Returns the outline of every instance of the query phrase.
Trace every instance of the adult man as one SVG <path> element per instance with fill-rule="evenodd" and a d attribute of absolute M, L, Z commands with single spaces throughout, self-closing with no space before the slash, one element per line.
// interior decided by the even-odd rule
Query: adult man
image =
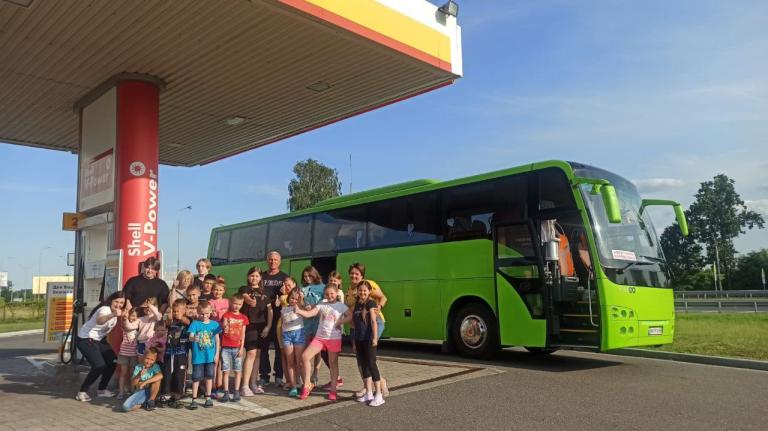
<path fill-rule="evenodd" d="M 142 263 L 142 267 L 141 274 L 130 278 L 125 284 L 123 290 L 126 300 L 126 304 L 125 309 L 128 310 L 133 307 L 141 306 L 147 298 L 154 297 L 157 299 L 158 309 L 163 314 L 168 306 L 167 301 L 169 293 L 169 288 L 165 281 L 157 277 L 161 265 L 158 259 L 154 257 L 150 257 Z"/>
<path fill-rule="evenodd" d="M 270 302 L 274 304 L 276 298 L 278 298 L 284 282 L 288 275 L 280 270 L 281 256 L 278 251 L 272 251 L 267 254 L 267 262 L 268 270 L 261 273 L 265 294 L 270 297 Z M 281 350 L 278 343 L 276 334 L 277 322 L 281 316 L 280 308 L 275 308 L 273 315 L 273 323 L 268 337 L 269 343 L 273 345 L 275 350 L 274 361 L 274 368 L 275 384 L 280 387 L 283 382 L 283 374 L 281 354 Z M 269 359 L 269 350 L 265 348 L 261 350 L 259 371 L 260 377 L 260 383 L 262 386 L 269 383 L 271 369 Z"/>

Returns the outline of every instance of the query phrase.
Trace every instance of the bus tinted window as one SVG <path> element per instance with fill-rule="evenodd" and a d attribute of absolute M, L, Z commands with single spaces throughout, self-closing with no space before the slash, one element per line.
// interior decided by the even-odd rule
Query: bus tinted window
<path fill-rule="evenodd" d="M 521 174 L 448 189 L 443 192 L 443 209 L 445 234 L 447 241 L 475 239 L 491 239 L 492 224 L 507 221 L 518 221 L 527 217 L 528 178 L 527 174 Z"/>
<path fill-rule="evenodd" d="M 266 238 L 267 224 L 250 226 L 233 230 L 231 234 L 230 243 L 230 249 L 228 259 L 230 261 L 253 260 L 263 260 L 265 257 Z"/>
<path fill-rule="evenodd" d="M 334 251 L 351 250 L 361 248 L 366 246 L 365 231 L 366 227 L 364 206 L 363 207 L 339 210 L 318 214 L 315 217 L 313 237 L 313 253 Z"/>
<path fill-rule="evenodd" d="M 278 251 L 284 257 L 309 254 L 310 246 L 311 222 L 312 216 L 303 216 L 296 218 L 272 222 L 269 226 L 268 245 L 268 249 Z"/>
<path fill-rule="evenodd" d="M 395 199 L 389 201 L 373 203 L 369 208 L 368 239 L 368 246 L 375 247 L 402 244 L 436 241 L 441 239 L 436 192 L 410 197 Z"/>
<path fill-rule="evenodd" d="M 542 210 L 557 208 L 575 208 L 575 204 L 572 191 L 566 176 L 562 170 L 555 168 L 548 168 L 538 172 L 539 180 L 539 209 Z"/>
<path fill-rule="evenodd" d="M 211 255 L 211 260 L 213 265 L 225 263 L 228 261 L 228 253 L 230 241 L 230 237 L 231 231 L 219 231 L 216 235 L 214 240 L 213 249 Z"/>

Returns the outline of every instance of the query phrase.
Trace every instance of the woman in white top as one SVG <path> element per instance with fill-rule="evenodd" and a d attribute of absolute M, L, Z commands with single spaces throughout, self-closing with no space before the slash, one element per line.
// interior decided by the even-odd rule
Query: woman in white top
<path fill-rule="evenodd" d="M 85 402 L 91 400 L 87 393 L 92 384 L 100 377 L 97 395 L 101 397 L 114 397 L 113 393 L 106 388 L 115 370 L 115 354 L 111 347 L 105 340 L 106 335 L 116 326 L 119 317 L 124 313 L 125 297 L 122 290 L 114 293 L 102 302 L 92 311 L 88 321 L 78 330 L 75 342 L 77 348 L 90 364 L 91 368 L 84 381 L 75 399 Z"/>

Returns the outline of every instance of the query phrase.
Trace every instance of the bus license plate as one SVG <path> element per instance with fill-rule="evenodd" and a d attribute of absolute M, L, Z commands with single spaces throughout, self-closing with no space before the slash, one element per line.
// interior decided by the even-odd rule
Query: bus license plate
<path fill-rule="evenodd" d="M 648 330 L 648 334 L 649 336 L 656 335 L 663 335 L 663 327 L 659 326 L 655 327 L 649 327 Z"/>

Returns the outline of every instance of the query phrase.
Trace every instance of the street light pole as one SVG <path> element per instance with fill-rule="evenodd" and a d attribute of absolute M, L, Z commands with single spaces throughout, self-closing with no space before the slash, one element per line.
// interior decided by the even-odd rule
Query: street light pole
<path fill-rule="evenodd" d="M 178 210 L 177 225 L 177 259 L 176 272 L 178 273 L 180 270 L 180 242 L 181 222 L 182 212 L 186 210 L 192 210 L 191 204 L 185 207 Z"/>

